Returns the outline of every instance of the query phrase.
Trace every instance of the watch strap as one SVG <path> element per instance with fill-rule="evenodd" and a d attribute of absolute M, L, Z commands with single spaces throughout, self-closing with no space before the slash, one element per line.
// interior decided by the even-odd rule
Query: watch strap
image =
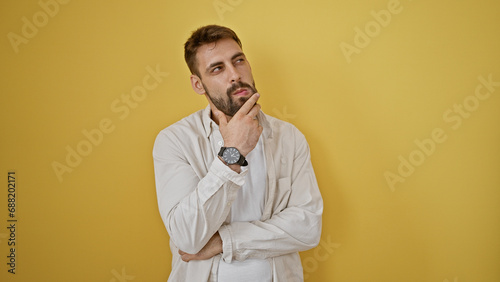
<path fill-rule="evenodd" d="M 248 163 L 245 157 L 240 153 L 240 157 L 236 164 L 240 165 L 241 166 L 247 166 L 248 164 Z"/>

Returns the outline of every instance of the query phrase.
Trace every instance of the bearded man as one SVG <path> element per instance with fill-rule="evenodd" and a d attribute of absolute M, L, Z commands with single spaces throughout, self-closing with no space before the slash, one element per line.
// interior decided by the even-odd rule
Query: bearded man
<path fill-rule="evenodd" d="M 156 138 L 153 153 L 157 196 L 160 214 L 170 237 L 170 247 L 172 254 L 172 269 L 168 281 L 210 281 L 227 282 L 303 281 L 303 272 L 299 252 L 313 248 L 319 243 L 321 232 L 323 203 L 311 162 L 309 147 L 304 135 L 293 125 L 264 114 L 257 102 L 260 96 L 256 89 L 250 64 L 242 50 L 242 44 L 234 31 L 226 27 L 211 25 L 198 28 L 185 43 L 185 60 L 191 72 L 190 83 L 195 92 L 206 97 L 208 102 L 207 107 L 184 118 L 161 131 Z"/>

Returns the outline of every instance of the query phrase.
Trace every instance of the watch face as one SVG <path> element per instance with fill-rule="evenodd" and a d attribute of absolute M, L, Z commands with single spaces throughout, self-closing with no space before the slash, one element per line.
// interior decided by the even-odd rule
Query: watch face
<path fill-rule="evenodd" d="M 230 147 L 225 150 L 224 151 L 222 157 L 228 164 L 236 164 L 240 157 L 240 153 L 239 152 L 236 148 L 232 147 Z"/>

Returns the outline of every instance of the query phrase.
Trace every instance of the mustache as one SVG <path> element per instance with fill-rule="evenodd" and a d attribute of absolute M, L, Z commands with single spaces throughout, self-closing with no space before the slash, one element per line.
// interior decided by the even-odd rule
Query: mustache
<path fill-rule="evenodd" d="M 256 89 L 252 86 L 251 85 L 241 81 L 240 81 L 230 85 L 232 86 L 227 89 L 227 95 L 230 96 L 235 91 L 240 88 L 247 88 L 253 91 L 253 93 L 256 93 Z"/>

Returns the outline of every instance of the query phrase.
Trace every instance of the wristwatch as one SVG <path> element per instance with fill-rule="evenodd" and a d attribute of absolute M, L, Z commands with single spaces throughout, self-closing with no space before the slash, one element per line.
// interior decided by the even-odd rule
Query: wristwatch
<path fill-rule="evenodd" d="M 221 147 L 221 148 L 218 154 L 227 165 L 236 164 L 240 165 L 241 166 L 246 166 L 249 164 L 248 163 L 243 155 L 239 152 L 237 148 L 233 147 Z"/>

